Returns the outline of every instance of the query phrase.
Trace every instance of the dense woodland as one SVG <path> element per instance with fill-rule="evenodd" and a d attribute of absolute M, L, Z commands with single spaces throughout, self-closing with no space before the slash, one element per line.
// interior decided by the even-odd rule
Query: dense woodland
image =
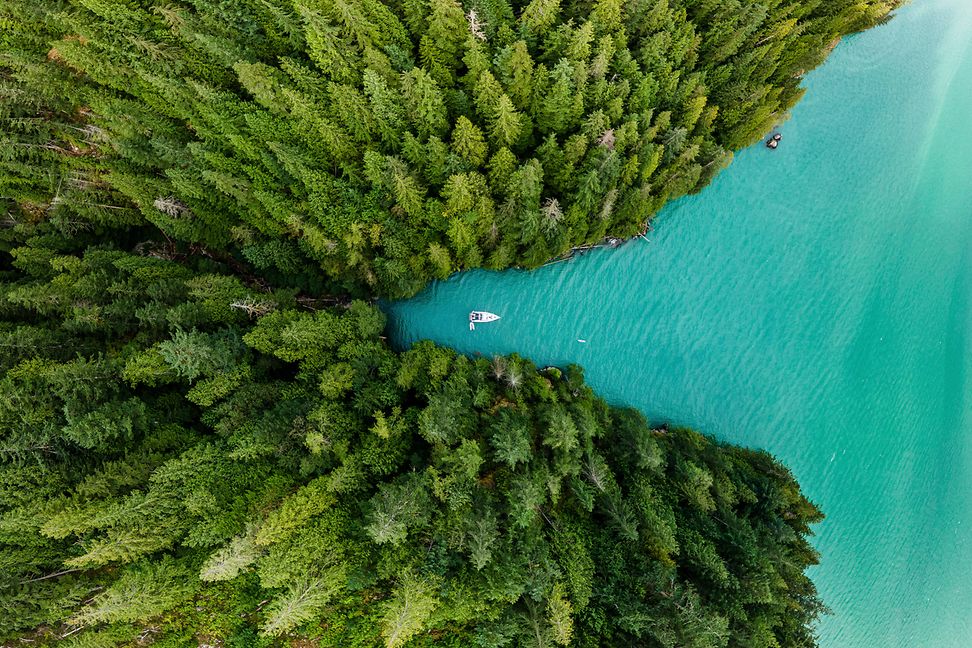
<path fill-rule="evenodd" d="M 0 117 L 3 121 L 1 194 L 23 206 L 16 219 L 48 218 L 66 232 L 93 227 L 103 232 L 151 223 L 172 240 L 234 254 L 265 276 L 280 275 L 341 293 L 412 295 L 431 278 L 474 267 L 536 266 L 580 244 L 636 234 L 666 200 L 700 188 L 731 160 L 731 152 L 760 138 L 799 99 L 801 74 L 820 63 L 841 35 L 880 22 L 899 0 L 516 0 L 179 0 L 6 0 L 0 8 Z"/>
<path fill-rule="evenodd" d="M 0 4 L 0 646 L 479 647 L 809 648 L 822 606 L 804 570 L 818 559 L 807 538 L 821 516 L 783 466 L 766 453 L 731 447 L 686 429 L 651 428 L 636 412 L 610 407 L 590 392 L 578 367 L 538 369 L 521 357 L 468 358 L 425 342 L 404 352 L 386 344 L 384 316 L 367 300 L 413 294 L 429 280 L 467 267 L 535 266 L 580 244 L 637 233 L 667 199 L 701 188 L 740 148 L 764 134 L 799 97 L 800 75 L 820 62 L 841 35 L 881 22 L 898 0 L 649 0 L 585 2 L 478 0 L 7 0 Z"/>
<path fill-rule="evenodd" d="M 208 260 L 191 265 L 103 246 L 72 255 L 38 242 L 14 249 L 0 291 L 0 601 L 0 638 L 26 637 L 67 646 L 283 645 L 297 635 L 323 646 L 622 646 L 763 648 L 814 645 L 810 624 L 822 607 L 803 569 L 816 562 L 807 527 L 821 517 L 786 470 L 765 453 L 724 446 L 688 430 L 650 429 L 637 413 L 608 407 L 585 387 L 579 368 L 539 370 L 518 356 L 470 359 L 426 342 L 399 354 L 381 340 L 384 315 L 364 302 L 329 310 L 290 292 L 255 291 Z"/>

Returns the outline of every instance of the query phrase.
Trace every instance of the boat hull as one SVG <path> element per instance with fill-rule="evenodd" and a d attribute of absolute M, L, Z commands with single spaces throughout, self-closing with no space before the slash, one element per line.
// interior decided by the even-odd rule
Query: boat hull
<path fill-rule="evenodd" d="M 471 311 L 469 316 L 470 330 L 475 330 L 475 323 L 486 323 L 496 321 L 502 318 L 496 314 L 484 311 Z"/>

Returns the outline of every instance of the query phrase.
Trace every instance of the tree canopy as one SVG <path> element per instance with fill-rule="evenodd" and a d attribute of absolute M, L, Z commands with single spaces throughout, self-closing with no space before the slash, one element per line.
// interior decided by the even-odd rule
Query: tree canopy
<path fill-rule="evenodd" d="M 19 203 L 21 220 L 45 215 L 68 231 L 81 227 L 122 228 L 151 222 L 169 238 L 232 253 L 264 273 L 294 276 L 316 267 L 335 293 L 352 291 L 396 297 L 413 294 L 429 280 L 464 268 L 534 267 L 581 244 L 635 235 L 667 200 L 703 187 L 730 160 L 732 151 L 751 143 L 778 122 L 801 95 L 801 74 L 819 64 L 841 35 L 882 21 L 899 0 L 465 0 L 94 0 L 7 0 L 0 9 L 0 73 L 4 135 L 0 194 Z"/>
<path fill-rule="evenodd" d="M 119 646 L 482 647 L 811 648 L 821 604 L 804 570 L 818 559 L 808 537 L 822 516 L 776 459 L 678 427 L 652 427 L 635 411 L 610 406 L 590 391 L 579 367 L 539 368 L 517 355 L 469 358 L 426 342 L 406 351 L 389 347 L 374 297 L 402 297 L 461 268 L 536 266 L 579 245 L 637 233 L 666 201 L 704 186 L 739 148 L 759 139 L 799 99 L 802 73 L 819 64 L 842 35 L 883 21 L 899 0 L 114 0 L 5 0 L 0 15 L 0 641 L 78 648 Z"/>
<path fill-rule="evenodd" d="M 822 608 L 803 569 L 817 560 L 806 537 L 820 514 L 802 495 L 788 471 L 765 453 L 730 447 L 685 429 L 652 428 L 634 411 L 609 407 L 590 392 L 578 367 L 538 369 L 518 356 L 470 359 L 427 342 L 397 353 L 382 340 L 383 314 L 362 302 L 326 309 L 294 292 L 256 290 L 208 259 L 166 260 L 102 245 L 74 254 L 37 241 L 14 249 L 0 285 L 0 575 L 0 640 L 21 636 L 62 646 L 179 645 L 217 639 L 236 646 L 283 645 L 300 636 L 324 646 L 589 646 L 622 645 L 716 647 L 813 646 L 812 621 Z"/>

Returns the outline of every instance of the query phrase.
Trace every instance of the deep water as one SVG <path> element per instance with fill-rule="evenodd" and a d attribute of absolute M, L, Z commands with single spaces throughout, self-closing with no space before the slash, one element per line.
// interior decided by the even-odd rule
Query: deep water
<path fill-rule="evenodd" d="M 969 648 L 972 644 L 972 413 L 970 402 L 972 309 L 972 0 L 916 0 L 886 26 L 844 40 L 826 64 L 806 79 L 807 95 L 781 129 L 784 139 L 776 152 L 758 145 L 739 154 L 730 168 L 698 196 L 682 199 L 662 212 L 648 237 L 533 272 L 472 272 L 435 285 L 415 299 L 391 305 L 392 330 L 399 345 L 429 338 L 471 354 L 521 353 L 541 365 L 581 363 L 592 386 L 613 403 L 639 407 L 650 419 L 687 425 L 737 443 L 769 449 L 791 467 L 807 493 L 829 516 L 817 529 L 822 565 L 811 572 L 832 613 L 819 624 L 824 648 Z M 497 312 L 503 320 L 468 331 L 467 312 L 473 308 Z"/>

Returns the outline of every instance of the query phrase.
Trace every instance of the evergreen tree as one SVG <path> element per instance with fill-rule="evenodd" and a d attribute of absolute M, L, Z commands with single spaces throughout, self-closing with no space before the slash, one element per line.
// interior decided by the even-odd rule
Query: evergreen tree
<path fill-rule="evenodd" d="M 64 239 L 49 236 L 16 248 L 0 284 L 1 333 L 20 344 L 0 368 L 0 554 L 3 639 L 27 636 L 54 646 L 64 637 L 115 645 L 150 627 L 163 640 L 178 644 L 204 626 L 223 640 L 280 645 L 284 637 L 307 636 L 325 645 L 471 642 L 503 636 L 516 645 L 630 644 L 654 636 L 702 646 L 812 645 L 812 621 L 822 609 L 803 570 L 817 559 L 806 538 L 819 515 L 784 469 L 767 455 L 724 446 L 686 430 L 650 429 L 636 413 L 611 408 L 590 393 L 576 368 L 538 370 L 521 358 L 469 359 L 426 343 L 399 354 L 383 343 L 384 316 L 363 302 L 326 310 L 298 293 L 245 284 L 218 260 L 181 255 L 179 261 L 103 246 L 71 254 Z M 527 189 L 526 166 L 513 192 L 522 198 Z"/>
<path fill-rule="evenodd" d="M 430 249 L 448 252 L 452 268 L 534 266 L 579 245 L 610 236 L 633 236 L 666 201 L 704 186 L 731 158 L 730 151 L 749 145 L 780 121 L 800 96 L 799 77 L 819 63 L 841 35 L 883 21 L 897 0 L 784 0 L 768 4 L 699 0 L 570 2 L 535 0 L 531 3 L 355 0 L 211 2 L 104 3 L 87 0 L 9 0 L 1 11 L 0 108 L 5 155 L 0 160 L 0 195 L 14 223 L 49 221 L 65 233 L 155 225 L 171 239 L 247 259 L 265 273 L 290 274 L 294 266 L 339 291 L 401 296 L 413 293 L 432 277 L 445 274 L 442 253 L 431 263 L 421 262 Z M 532 223 L 524 232 L 520 220 L 488 215 L 466 220 L 444 213 L 446 179 L 460 171 L 489 179 L 482 203 L 502 212 L 512 171 L 533 159 L 542 161 L 541 198 L 556 203 L 567 221 L 541 242 Z M 375 183 L 370 164 L 375 153 L 405 163 Z M 381 227 L 376 244 L 361 245 L 352 229 Z M 605 164 L 603 148 L 616 156 Z"/>
<path fill-rule="evenodd" d="M 608 235 L 633 236 L 668 199 L 702 188 L 740 149 L 764 135 L 800 97 L 799 78 L 822 60 L 843 34 L 881 23 L 899 3 L 895 0 L 714 1 L 298 0 L 7 0 L 0 13 L 0 641 L 73 646 L 196 645 L 284 646 L 297 639 L 328 646 L 543 646 L 648 645 L 734 648 L 814 646 L 813 622 L 824 610 L 804 570 L 818 559 L 807 538 L 821 517 L 785 468 L 767 454 L 724 445 L 686 429 L 651 428 L 638 413 L 610 407 L 587 389 L 578 367 L 538 369 L 521 357 L 467 358 L 425 342 L 400 353 L 385 344 L 381 311 L 350 296 L 415 294 L 429 279 L 472 267 L 532 266 Z"/>

